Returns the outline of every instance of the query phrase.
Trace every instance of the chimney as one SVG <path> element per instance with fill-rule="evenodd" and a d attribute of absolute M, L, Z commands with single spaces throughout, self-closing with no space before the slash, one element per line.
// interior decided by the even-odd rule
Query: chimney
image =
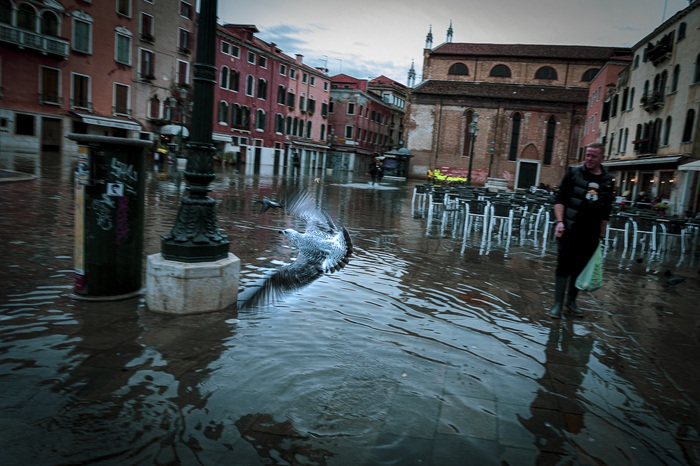
<path fill-rule="evenodd" d="M 296 59 L 297 63 L 302 64 L 303 60 L 303 55 L 301 54 L 296 54 Z"/>

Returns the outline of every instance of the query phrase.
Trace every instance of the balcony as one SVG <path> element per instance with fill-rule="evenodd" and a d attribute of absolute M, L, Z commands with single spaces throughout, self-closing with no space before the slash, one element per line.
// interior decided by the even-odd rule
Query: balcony
<path fill-rule="evenodd" d="M 648 93 L 641 98 L 641 102 L 643 107 L 647 112 L 651 113 L 659 109 L 663 108 L 664 104 L 664 100 L 663 95 L 660 91 L 654 91 Z"/>
<path fill-rule="evenodd" d="M 66 59 L 69 55 L 69 42 L 66 40 L 17 28 L 6 24 L 0 24 L 0 41 L 13 44 L 19 47 L 34 50 L 44 54 L 57 56 Z"/>

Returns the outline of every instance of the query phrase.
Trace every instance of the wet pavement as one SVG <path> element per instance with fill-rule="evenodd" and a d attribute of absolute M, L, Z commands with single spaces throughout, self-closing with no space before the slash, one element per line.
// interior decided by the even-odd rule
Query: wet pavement
<path fill-rule="evenodd" d="M 172 317 L 147 311 L 143 297 L 114 302 L 90 302 L 73 299 L 73 159 L 44 154 L 38 163 L 18 159 L 0 168 L 33 173 L 35 179 L 0 184 L 0 237 L 2 244 L 0 293 L 0 465 L 116 464 L 295 465 L 465 464 L 484 465 L 673 465 L 700 464 L 700 348 L 700 274 L 697 254 L 650 257 L 638 251 L 630 259 L 613 250 L 606 258 L 604 288 L 578 298 L 586 318 L 553 321 L 544 315 L 552 300 L 555 259 L 552 245 L 543 252 L 527 244 L 506 250 L 496 245 L 485 255 L 476 244 L 461 251 L 462 241 L 426 234 L 426 220 L 411 216 L 412 183 L 369 186 L 365 180 L 338 176 L 300 177 L 244 175 L 231 168 L 219 168 L 212 194 L 218 204 L 219 226 L 230 236 L 232 252 L 241 259 L 241 292 L 296 255 L 277 230 L 293 222 L 274 210 L 261 217 L 255 201 L 264 195 L 273 198 L 289 187 L 311 190 L 339 225 L 348 227 L 355 245 L 355 255 L 345 270 L 324 277 L 273 305 L 238 312 L 235 307 L 204 315 Z M 170 230 L 183 189 L 179 176 L 151 168 L 147 171 L 145 255 L 159 252 L 159 236 Z M 667 270 L 684 281 L 669 286 Z"/>

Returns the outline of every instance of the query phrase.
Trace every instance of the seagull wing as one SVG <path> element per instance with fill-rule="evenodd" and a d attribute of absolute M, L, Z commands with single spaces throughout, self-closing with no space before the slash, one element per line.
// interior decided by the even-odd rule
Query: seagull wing
<path fill-rule="evenodd" d="M 306 286 L 311 283 L 323 274 L 323 271 L 314 263 L 308 260 L 307 256 L 300 253 L 296 260 L 292 263 L 279 269 L 263 280 L 261 284 L 243 293 L 241 298 L 242 304 L 239 304 L 239 309 L 270 304 L 276 302 L 289 294 Z"/>
<path fill-rule="evenodd" d="M 330 234 L 335 233 L 337 229 L 332 219 L 327 212 L 318 207 L 315 200 L 310 193 L 305 191 L 291 194 L 287 198 L 285 204 L 285 209 L 287 213 L 304 221 L 306 225 L 306 231 L 313 230 L 320 230 Z"/>

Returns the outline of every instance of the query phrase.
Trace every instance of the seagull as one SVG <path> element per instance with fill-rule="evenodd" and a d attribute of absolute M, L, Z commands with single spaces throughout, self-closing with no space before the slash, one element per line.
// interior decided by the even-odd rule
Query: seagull
<path fill-rule="evenodd" d="M 262 204 L 261 208 L 260 213 L 261 214 L 267 211 L 269 208 L 274 207 L 279 208 L 283 208 L 282 204 L 278 202 L 270 200 L 267 196 L 263 196 L 262 200 L 255 201 Z"/>
<path fill-rule="evenodd" d="M 281 231 L 299 252 L 294 262 L 279 269 L 264 280 L 260 287 L 252 291 L 239 308 L 243 308 L 273 302 L 291 292 L 305 287 L 325 273 L 333 273 L 344 268 L 353 252 L 353 244 L 349 233 L 345 227 L 338 229 L 327 212 L 316 207 L 315 201 L 308 192 L 291 195 L 284 204 L 270 201 L 269 205 L 284 208 L 285 212 L 305 222 L 305 231 L 301 232 L 288 228 Z M 264 197 L 263 202 L 264 213 L 266 204 Z"/>

